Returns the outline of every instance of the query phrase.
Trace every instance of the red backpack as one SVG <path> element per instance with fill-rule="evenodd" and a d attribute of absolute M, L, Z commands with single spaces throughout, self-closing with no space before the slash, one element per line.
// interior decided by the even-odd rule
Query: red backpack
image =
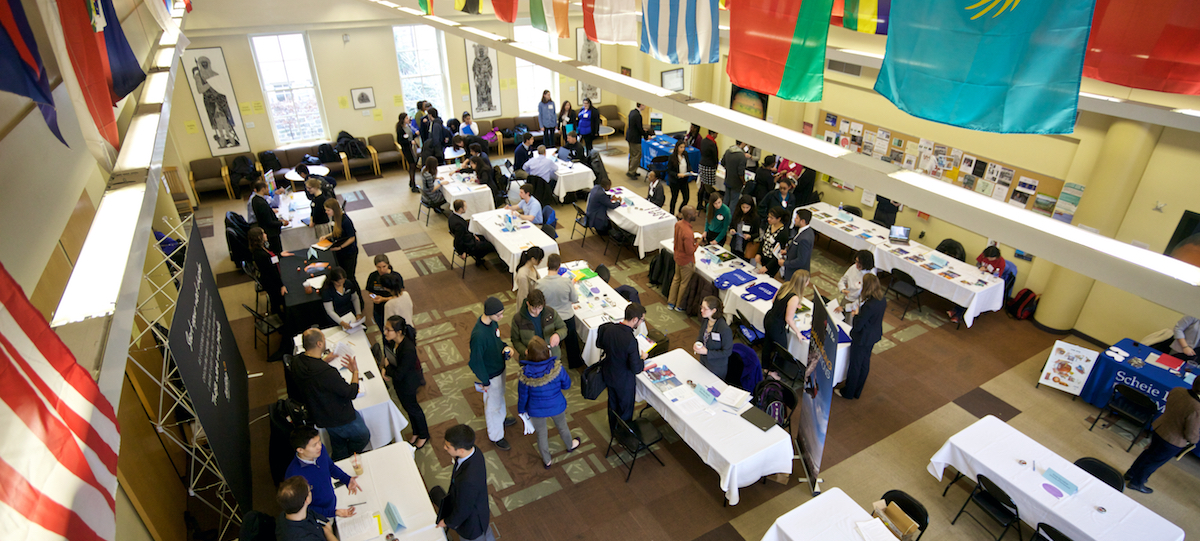
<path fill-rule="evenodd" d="M 1027 288 L 1020 291 L 1007 302 L 1006 310 L 1010 317 L 1020 320 L 1030 319 L 1034 314 L 1037 308 L 1039 296 Z"/>

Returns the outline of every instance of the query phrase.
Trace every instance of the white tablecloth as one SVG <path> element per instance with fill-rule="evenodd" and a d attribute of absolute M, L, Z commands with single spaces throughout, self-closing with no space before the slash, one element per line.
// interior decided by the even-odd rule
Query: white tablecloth
<path fill-rule="evenodd" d="M 951 437 L 932 457 L 927 470 L 941 481 L 945 466 L 951 466 L 974 481 L 979 473 L 986 475 L 1012 498 L 1023 521 L 1031 526 L 1044 522 L 1053 526 L 1075 541 L 1152 539 L 1165 541 L 1185 539 L 1183 530 L 1130 498 L 1087 473 L 999 419 L 989 415 Z M 1050 467 L 1079 488 L 1078 494 L 1056 498 L 1042 486 L 1049 483 L 1042 475 Z"/>
<path fill-rule="evenodd" d="M 437 180 L 451 180 L 449 184 L 444 185 L 440 188 L 446 200 L 451 203 L 458 198 L 464 200 L 466 207 L 463 216 L 468 219 L 475 213 L 494 210 L 496 206 L 490 189 L 485 185 L 475 183 L 473 175 L 454 173 L 457 169 L 455 166 L 446 165 L 438 167 Z"/>
<path fill-rule="evenodd" d="M 382 541 L 390 530 L 384 511 L 388 502 L 395 506 L 405 526 L 396 535 L 397 540 L 420 541 L 445 541 L 446 537 L 442 529 L 436 527 L 436 512 L 427 494 L 427 490 L 414 460 L 414 448 L 406 442 L 401 442 L 359 455 L 364 473 L 357 479 L 362 491 L 350 496 L 347 487 L 342 486 L 335 489 L 339 509 L 354 503 L 363 503 L 356 507 L 356 515 L 349 520 L 366 520 L 375 532 L 354 536 L 348 535 L 344 529 L 341 533 L 341 541 Z M 352 459 L 345 459 L 336 464 L 347 473 L 353 476 Z M 380 514 L 384 534 L 373 534 L 379 531 L 374 514 Z M 433 452 L 428 449 L 420 452 Z"/>
<path fill-rule="evenodd" d="M 892 245 L 887 242 L 888 230 L 863 218 L 851 217 L 851 221 L 845 222 L 839 217 L 837 208 L 825 203 L 817 203 L 806 207 L 814 212 L 813 229 L 857 250 L 869 250 L 873 252 L 876 267 L 889 272 L 894 269 L 899 269 L 911 275 L 918 286 L 965 308 L 963 321 L 970 328 L 975 317 L 982 313 L 1002 309 L 1004 299 L 1004 281 L 980 270 L 973 265 L 959 261 L 916 242 L 905 245 Z M 922 267 L 931 255 L 936 255 L 948 263 L 946 267 L 933 270 Z M 958 275 L 951 278 L 941 275 L 946 271 Z M 986 285 L 975 285 L 981 279 Z M 871 235 L 868 240 L 858 235 Z M 920 261 L 909 260 L 916 257 L 920 256 Z M 848 232 L 842 228 L 855 228 Z"/>
<path fill-rule="evenodd" d="M 518 229 L 511 232 L 502 231 L 504 216 L 513 212 L 503 209 L 497 209 L 491 211 L 476 213 L 471 218 L 469 229 L 471 233 L 482 235 L 494 245 L 500 258 L 508 265 L 510 272 L 515 273 L 523 251 L 536 246 L 542 248 L 546 255 L 559 252 L 557 243 L 542 231 L 541 227 L 514 217 L 514 224 Z M 541 265 L 545 267 L 545 257 Z"/>
<path fill-rule="evenodd" d="M 720 488 L 731 506 L 739 503 L 739 488 L 752 485 L 765 476 L 780 473 L 790 474 L 792 470 L 793 448 L 788 433 L 776 425 L 764 432 L 740 416 L 723 410 L 719 402 L 700 411 L 685 414 L 679 403 L 671 402 L 653 386 L 644 372 L 637 376 L 637 399 L 647 401 L 671 426 L 680 437 L 720 476 Z M 699 385 L 723 389 L 727 386 L 683 349 L 675 349 L 652 359 L 655 364 L 668 367 L 684 385 L 689 379 Z M 697 396 L 688 400 L 700 400 Z"/>
<path fill-rule="evenodd" d="M 281 243 L 284 250 L 294 252 L 303 251 L 316 242 L 315 230 L 303 221 L 311 218 L 311 204 L 306 191 L 290 192 L 288 197 L 281 197 L 279 211 L 280 218 L 289 220 L 289 224 L 283 227 L 281 233 Z"/>
<path fill-rule="evenodd" d="M 340 338 L 351 348 L 360 372 L 360 395 L 352 401 L 355 409 L 360 412 L 371 435 L 369 449 L 379 449 L 394 441 L 403 442 L 402 430 L 410 424 L 393 402 L 380 372 L 370 351 L 370 343 L 362 328 L 348 335 L 339 328 L 322 329 L 327 338 L 327 349 L 334 350 L 336 342 L 328 337 Z M 339 368 L 339 372 L 348 383 L 352 379 L 349 370 L 341 368 L 341 358 L 329 362 L 332 366 Z M 301 336 L 295 336 L 297 353 L 301 353 L 299 344 Z M 322 428 L 322 438 L 328 445 L 328 437 Z M 374 375 L 371 379 L 366 376 L 367 371 Z"/>
<path fill-rule="evenodd" d="M 839 488 L 832 488 L 779 517 L 763 537 L 761 541 L 862 541 L 863 539 L 857 528 L 856 523 L 871 520 L 871 515 L 856 503 Z"/>
<path fill-rule="evenodd" d="M 596 346 L 597 330 L 604 321 L 601 316 L 606 315 L 616 321 L 623 321 L 625 308 L 631 303 L 598 277 L 577 282 L 577 286 L 583 285 L 588 294 L 579 293 L 579 301 L 574 307 L 578 334 L 584 338 L 584 347 L 581 354 L 585 362 L 589 366 L 599 361 L 602 351 Z M 586 268 L 590 265 L 585 261 L 575 261 L 562 264 L 562 266 L 572 270 Z M 643 321 L 635 331 L 643 335 L 648 331 Z M 544 277 L 547 273 L 546 268 L 539 269 L 539 275 Z"/>
<path fill-rule="evenodd" d="M 635 244 L 639 251 L 639 258 L 644 258 L 647 252 L 657 250 L 663 240 L 672 240 L 674 236 L 674 226 L 677 219 L 667 211 L 655 205 L 631 190 L 615 186 L 610 193 L 620 196 L 630 201 L 629 204 L 608 211 L 608 216 L 613 223 L 622 229 L 636 235 Z"/>
<path fill-rule="evenodd" d="M 592 169 L 581 163 L 566 162 L 555 160 L 558 166 L 557 175 L 558 179 L 554 191 L 560 202 L 564 200 L 566 194 L 581 190 L 589 190 L 593 187 L 596 176 Z"/>

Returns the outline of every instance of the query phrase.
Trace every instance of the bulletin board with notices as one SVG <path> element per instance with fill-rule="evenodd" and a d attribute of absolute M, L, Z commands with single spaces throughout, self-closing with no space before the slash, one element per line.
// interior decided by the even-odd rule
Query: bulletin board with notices
<path fill-rule="evenodd" d="M 819 113 L 820 123 L 814 131 L 813 135 L 852 151 L 901 166 L 906 169 L 918 171 L 949 183 L 1070 224 L 1084 191 L 1084 186 L 992 160 L 963 149 L 863 122 L 822 109 Z"/>

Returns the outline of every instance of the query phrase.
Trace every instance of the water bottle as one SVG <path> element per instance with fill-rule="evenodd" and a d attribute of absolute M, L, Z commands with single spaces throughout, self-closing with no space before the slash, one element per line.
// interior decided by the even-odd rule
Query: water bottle
<path fill-rule="evenodd" d="M 843 211 L 843 203 L 839 203 L 838 209 L 839 213 Z"/>

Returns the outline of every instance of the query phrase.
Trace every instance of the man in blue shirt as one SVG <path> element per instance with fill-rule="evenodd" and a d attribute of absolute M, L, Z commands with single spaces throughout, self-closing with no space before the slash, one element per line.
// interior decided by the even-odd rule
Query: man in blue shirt
<path fill-rule="evenodd" d="M 312 500 L 308 509 L 324 517 L 349 517 L 355 513 L 355 508 L 336 509 L 336 497 L 331 479 L 336 479 L 347 486 L 350 494 L 356 494 L 360 490 L 356 477 L 351 477 L 334 463 L 324 448 L 318 430 L 310 426 L 294 429 L 290 437 L 291 443 L 296 450 L 296 456 L 286 469 L 285 478 L 296 476 L 303 476 L 311 487 Z"/>
<path fill-rule="evenodd" d="M 519 196 L 521 200 L 515 205 L 506 206 L 506 210 L 517 211 L 520 218 L 531 222 L 536 225 L 542 225 L 542 207 L 540 203 L 532 194 L 532 187 L 528 184 L 523 184 L 520 188 Z"/>
<path fill-rule="evenodd" d="M 547 182 L 550 182 L 557 179 L 557 165 L 553 160 L 546 156 L 546 148 L 544 144 L 538 147 L 537 151 L 523 166 L 524 171 L 530 176 L 536 176 L 541 178 Z"/>

